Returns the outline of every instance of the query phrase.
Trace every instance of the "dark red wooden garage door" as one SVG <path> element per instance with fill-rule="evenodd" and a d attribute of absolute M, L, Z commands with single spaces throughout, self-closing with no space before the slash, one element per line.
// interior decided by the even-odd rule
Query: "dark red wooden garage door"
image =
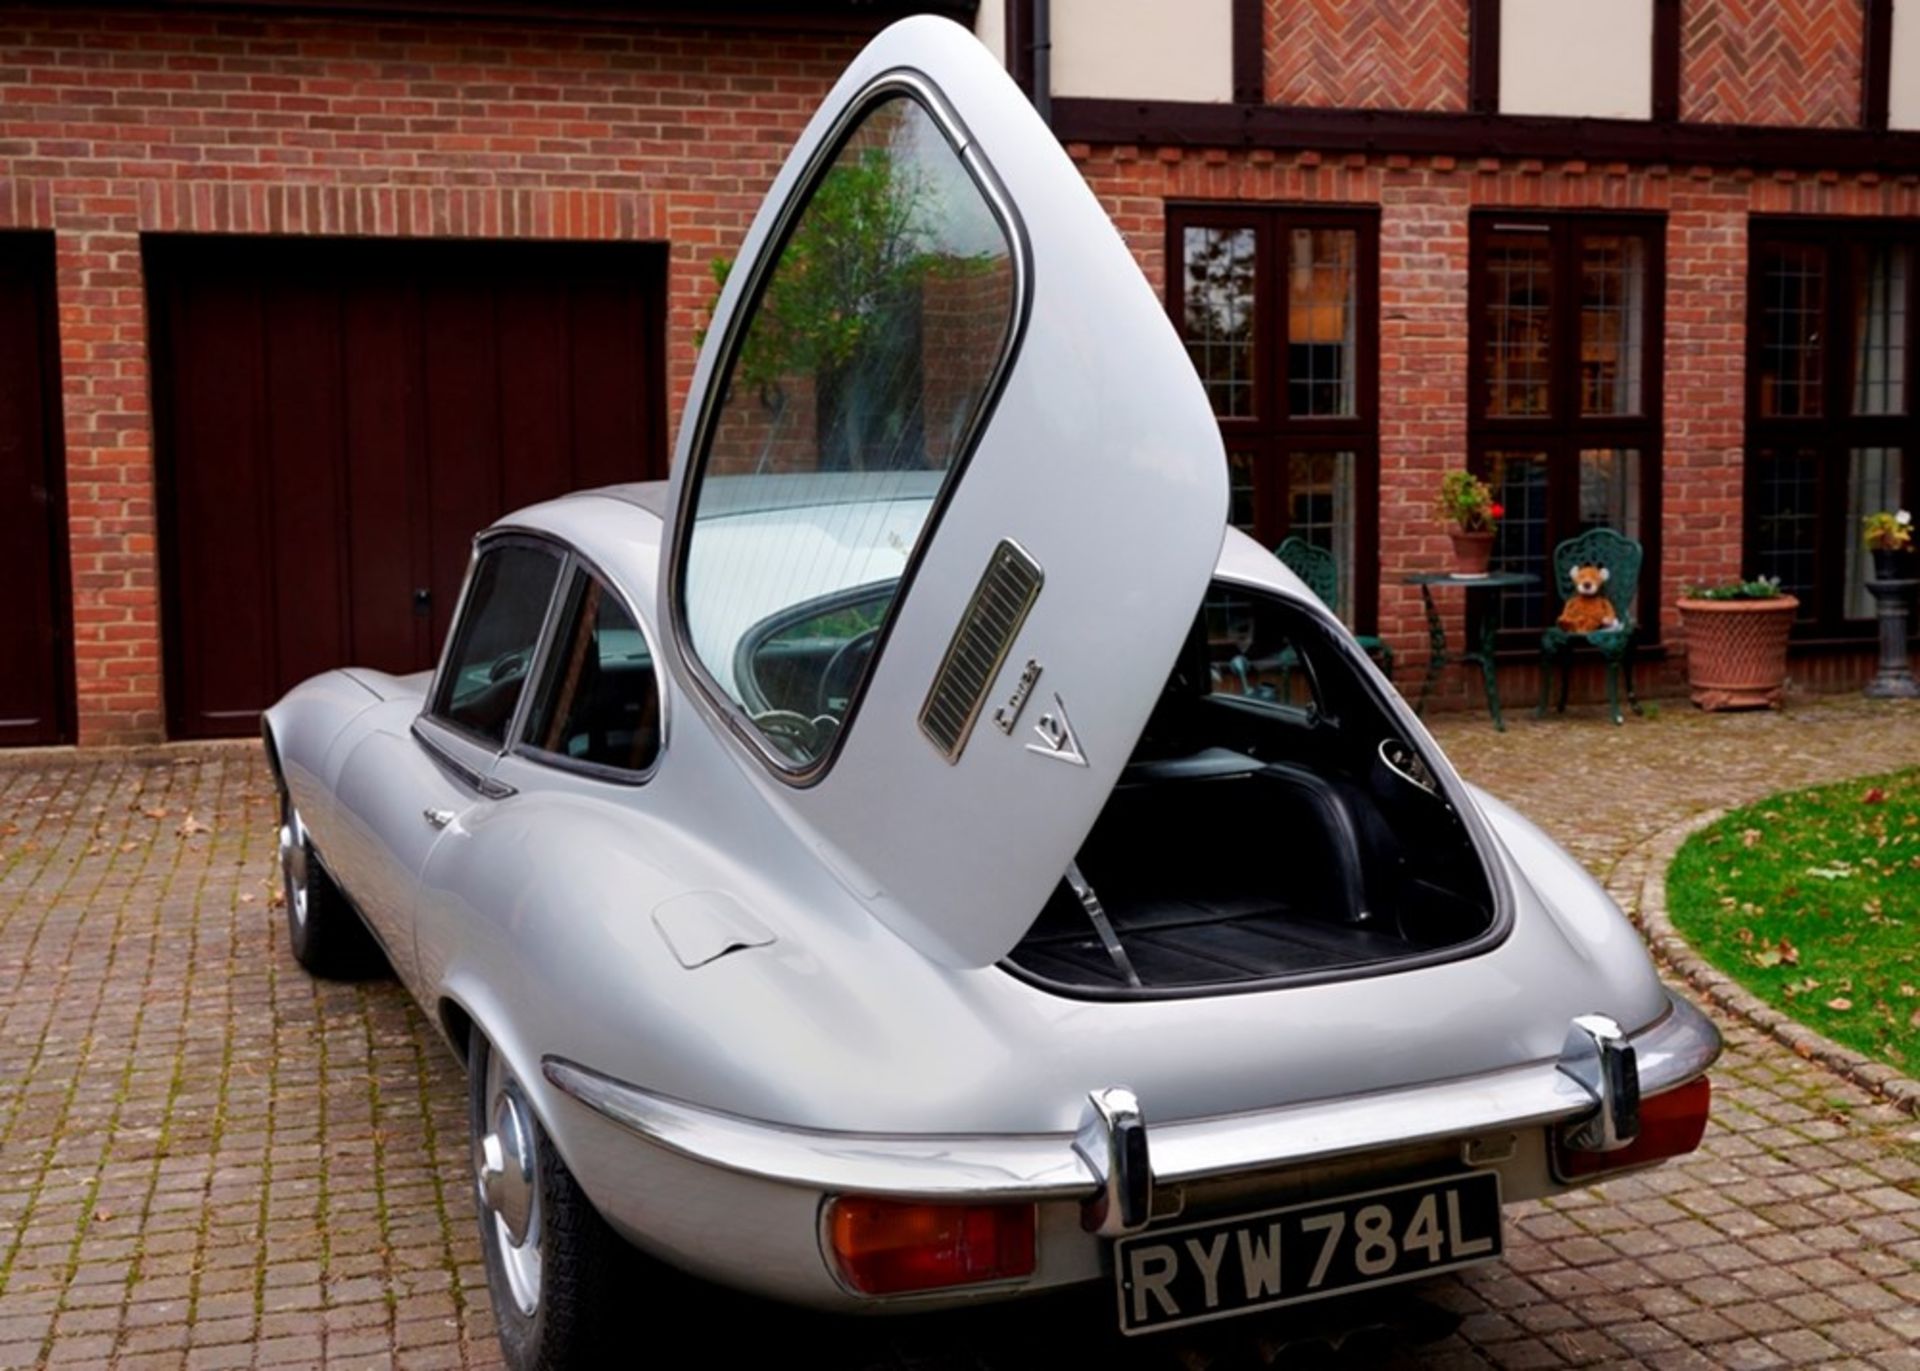
<path fill-rule="evenodd" d="M 457 595 L 473 534 L 504 512 L 569 490 L 664 473 L 662 330 L 664 250 L 652 245 L 479 244 L 158 237 L 146 248 L 154 351 L 169 728 L 176 738 L 251 732 L 260 710 L 309 674 L 348 663 L 402 672 L 431 666 Z"/>
<path fill-rule="evenodd" d="M 53 292 L 53 238 L 49 233 L 0 232 L 0 745 L 71 742 L 70 640 L 67 607 L 67 569 Z"/>

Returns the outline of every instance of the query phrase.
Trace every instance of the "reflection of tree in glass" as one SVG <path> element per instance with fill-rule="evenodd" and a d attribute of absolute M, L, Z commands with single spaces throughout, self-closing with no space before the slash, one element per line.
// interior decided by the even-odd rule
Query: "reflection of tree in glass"
<path fill-rule="evenodd" d="M 820 466 L 846 469 L 921 465 L 922 309 L 929 284 L 978 275 L 992 268 L 997 255 L 989 251 L 958 254 L 943 229 L 943 195 L 927 174 L 908 125 L 876 115 L 822 177 L 799 217 L 757 304 L 728 379 L 730 406 L 752 396 L 770 426 L 761 466 L 772 456 L 779 431 L 796 394 L 811 391 L 815 408 Z M 718 258 L 711 264 L 717 286 L 711 311 L 735 264 Z M 885 144 L 870 136 L 891 125 Z"/>
<path fill-rule="evenodd" d="M 1188 284 L 1185 294 L 1188 336 L 1214 341 L 1243 341 L 1250 328 L 1251 257 L 1241 231 L 1224 232 L 1205 230 L 1188 234 L 1185 249 Z"/>

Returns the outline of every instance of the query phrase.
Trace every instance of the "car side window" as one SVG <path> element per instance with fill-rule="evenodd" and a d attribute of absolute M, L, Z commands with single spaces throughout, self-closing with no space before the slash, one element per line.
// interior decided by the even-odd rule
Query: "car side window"
<path fill-rule="evenodd" d="M 526 543 L 511 543 L 484 550 L 477 561 L 430 714 L 459 730 L 494 745 L 503 744 L 523 691 L 559 572 L 560 560 L 554 551 Z"/>
<path fill-rule="evenodd" d="M 650 769 L 659 752 L 661 711 L 657 676 L 647 640 L 621 598 L 591 573 L 578 569 L 571 579 L 542 681 L 530 710 L 524 741 L 534 752 L 624 772 L 643 773 Z"/>
<path fill-rule="evenodd" d="M 1210 694 L 1235 696 L 1312 718 L 1319 712 L 1320 702 L 1311 659 L 1296 638 L 1293 618 L 1282 602 L 1216 582 L 1210 589 L 1201 613 L 1208 647 Z"/>

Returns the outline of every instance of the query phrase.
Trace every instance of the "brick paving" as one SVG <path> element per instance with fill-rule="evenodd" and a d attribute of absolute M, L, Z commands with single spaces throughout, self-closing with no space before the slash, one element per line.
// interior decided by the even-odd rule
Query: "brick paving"
<path fill-rule="evenodd" d="M 0 762 L 0 1365 L 475 1367 L 497 1362 L 466 1181 L 465 1090 L 457 1067 L 394 983 L 316 984 L 291 963 L 272 886 L 272 794 L 254 748 L 237 746 L 151 752 L 18 755 Z M 868 1368 L 992 1368 L 1082 1364 L 1092 1353 L 1123 1366 L 1202 1368 L 1267 1364 L 1782 1366 L 1920 1367 L 1920 1124 L 1751 1030 L 1725 1023 L 1729 1043 L 1709 1142 L 1695 1160 L 1516 1211 L 1505 1263 L 1371 1297 L 1127 1346 L 1107 1335 L 1111 1296 L 1098 1290 L 1001 1310 L 910 1321 L 826 1321 L 660 1280 L 640 1336 L 699 1329 L 702 1365 L 809 1363 Z M 1783 714 L 1704 719 L 1679 706 L 1616 731 L 1591 715 L 1494 734 L 1481 719 L 1445 719 L 1436 729 L 1467 774 L 1536 816 L 1626 899 L 1639 890 L 1647 841 L 1694 813 L 1786 788 L 1920 762 L 1920 709 L 1806 702 Z"/>

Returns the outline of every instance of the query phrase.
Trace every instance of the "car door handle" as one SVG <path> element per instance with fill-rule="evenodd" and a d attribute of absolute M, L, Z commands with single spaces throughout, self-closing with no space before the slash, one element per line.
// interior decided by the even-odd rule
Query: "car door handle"
<path fill-rule="evenodd" d="M 426 808 L 423 812 L 423 816 L 427 823 L 437 829 L 443 829 L 453 821 L 456 816 L 455 811 L 447 809 Z"/>

